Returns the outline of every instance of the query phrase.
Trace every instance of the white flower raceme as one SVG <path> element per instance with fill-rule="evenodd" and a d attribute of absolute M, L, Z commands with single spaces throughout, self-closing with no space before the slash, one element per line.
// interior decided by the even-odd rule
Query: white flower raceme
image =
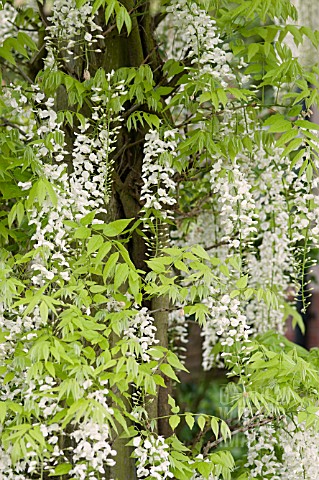
<path fill-rule="evenodd" d="M 146 307 L 142 307 L 130 320 L 128 325 L 123 332 L 123 339 L 128 341 L 129 349 L 126 355 L 141 356 L 142 360 L 146 362 L 149 361 L 150 357 L 146 352 L 150 347 L 158 342 L 155 337 L 156 333 L 156 327 L 154 324 L 154 319 L 148 312 Z"/>
<path fill-rule="evenodd" d="M 276 435 L 276 430 L 271 423 L 261 426 L 257 429 L 248 430 L 245 434 L 247 441 L 248 451 L 247 458 L 247 462 L 245 466 L 249 468 L 249 479 L 258 478 L 271 478 L 274 480 L 281 480 L 281 466 L 278 460 L 275 449 L 278 444 L 278 439 Z"/>
<path fill-rule="evenodd" d="M 93 94 L 95 98 L 94 115 L 98 116 L 91 123 L 88 121 L 79 127 L 79 131 L 76 135 L 72 152 L 73 162 L 73 171 L 69 175 L 66 158 L 68 154 L 61 124 L 57 122 L 57 114 L 53 108 L 54 98 L 45 99 L 42 93 L 35 89 L 35 100 L 41 107 L 42 123 L 37 133 L 40 137 L 50 134 L 53 153 L 50 152 L 46 145 L 38 142 L 36 155 L 45 177 L 52 185 L 53 190 L 43 200 L 40 208 L 34 207 L 30 213 L 31 217 L 29 224 L 35 224 L 36 230 L 32 237 L 36 248 L 44 247 L 47 252 L 44 259 L 39 257 L 32 267 L 35 274 L 32 278 L 34 285 L 43 286 L 47 280 L 52 280 L 55 275 L 68 282 L 70 276 L 70 269 L 69 258 L 72 249 L 69 234 L 70 228 L 66 226 L 66 221 L 78 221 L 91 211 L 95 211 L 96 216 L 106 213 L 105 206 L 108 200 L 112 167 L 110 156 L 114 148 L 118 132 L 120 127 L 111 128 L 111 121 L 120 122 L 120 117 L 113 111 L 110 105 L 111 98 L 120 97 L 124 91 L 123 83 L 111 87 L 98 98 L 96 94 L 98 89 L 94 87 Z M 92 135 L 87 132 L 92 123 L 97 123 L 96 133 Z M 53 156 L 52 163 L 48 162 L 44 157 Z M 112 81 L 112 72 L 108 76 L 108 82 Z M 58 135 L 54 136 L 47 132 L 55 131 Z M 100 221 L 96 218 L 92 223 Z"/>
<path fill-rule="evenodd" d="M 290 480 L 294 479 L 319 480 L 319 474 L 316 462 L 312 461 L 319 455 L 319 433 L 312 427 L 305 428 L 304 424 L 298 424 L 297 419 L 284 419 L 279 427 L 269 423 L 256 429 L 245 432 L 248 446 L 248 451 L 246 467 L 249 467 L 249 478 L 270 478 L 276 480 Z"/>
<path fill-rule="evenodd" d="M 71 433 L 71 436 L 75 441 L 76 446 L 73 452 L 72 457 L 75 466 L 70 472 L 74 479 L 85 480 L 92 469 L 99 476 L 105 474 L 105 466 L 111 466 L 115 465 L 114 455 L 116 455 L 116 451 L 112 447 L 110 443 L 109 432 L 109 428 L 105 423 L 102 425 L 89 421 L 88 422 L 81 424 L 78 429 Z"/>
<path fill-rule="evenodd" d="M 230 80 L 234 78 L 228 63 L 232 58 L 232 53 L 228 51 L 224 47 L 217 28 L 216 23 L 207 12 L 194 2 L 189 2 L 185 0 L 174 2 L 167 8 L 168 15 L 159 29 L 159 34 L 166 44 L 169 38 L 168 49 L 169 58 L 182 59 L 189 58 L 193 67 L 197 70 L 193 77 L 199 79 L 207 73 L 210 74 L 213 79 L 222 86 L 226 87 Z"/>
<path fill-rule="evenodd" d="M 146 437 L 142 437 L 138 436 L 133 439 L 134 452 L 133 455 L 137 463 L 137 479 L 145 479 L 150 478 L 153 480 L 163 480 L 167 478 L 174 478 L 174 475 L 170 472 L 169 451 L 168 452 L 169 446 L 165 443 L 165 439 L 161 436 L 156 436 L 151 434 Z"/>
<path fill-rule="evenodd" d="M 236 298 L 231 298 L 228 293 L 222 295 L 220 291 L 212 288 L 212 295 L 204 301 L 209 309 L 209 314 L 202 331 L 202 336 L 204 337 L 203 346 L 203 368 L 208 371 L 216 362 L 217 358 L 213 358 L 212 349 L 219 340 L 223 346 L 230 347 L 236 342 L 239 342 L 242 348 L 247 340 L 250 332 L 250 328 L 247 321 L 245 311 L 240 301 Z"/>
<path fill-rule="evenodd" d="M 12 447 L 6 450 L 4 450 L 0 445 L 0 478 L 4 480 L 32 480 L 33 473 L 38 468 L 38 463 L 35 455 L 27 454 L 24 460 L 19 461 L 13 463 L 12 458 Z"/>
<path fill-rule="evenodd" d="M 21 336 L 24 335 L 23 340 L 31 341 L 33 337 L 37 337 L 34 331 L 42 327 L 44 324 L 40 314 L 39 306 L 34 307 L 32 314 L 24 315 L 25 307 L 21 306 L 16 309 L 9 308 L 0 303 L 0 330 L 5 332 L 5 342 L 2 342 L 0 346 L 0 359 L 3 361 L 13 353 L 15 349 L 16 343 Z"/>
<path fill-rule="evenodd" d="M 280 480 L 289 480 L 292 478 L 303 478 L 306 480 L 319 480 L 319 473 L 316 462 L 313 460 L 319 456 L 319 434 L 314 427 L 307 427 L 303 424 L 297 426 L 294 422 L 290 421 L 286 427 L 281 430 L 279 437 L 279 443 L 283 451 L 282 461 L 283 465 L 280 472 Z"/>
<path fill-rule="evenodd" d="M 235 162 L 226 169 L 223 168 L 223 164 L 220 159 L 212 166 L 211 175 L 211 182 L 213 194 L 217 195 L 220 203 L 220 220 L 223 234 L 222 241 L 227 241 L 237 249 L 241 242 L 245 242 L 252 234 L 256 232 L 256 221 L 255 202 L 251 191 L 252 187 L 249 183 L 246 176 L 242 170 L 239 162 Z"/>
<path fill-rule="evenodd" d="M 9 2 L 4 2 L 3 6 L 0 3 L 0 45 L 2 46 L 3 42 L 12 35 L 15 30 L 14 27 L 14 23 L 17 12 L 15 8 Z"/>
<path fill-rule="evenodd" d="M 96 37 L 101 37 L 100 33 L 102 29 L 94 20 L 94 16 L 92 13 L 93 6 L 91 2 L 84 2 L 79 8 L 76 4 L 76 0 L 55 0 L 52 2 L 50 14 L 48 18 L 50 22 L 46 29 L 46 43 L 48 51 L 48 57 L 47 62 L 54 62 L 56 57 L 63 52 L 64 56 L 64 61 L 69 62 L 74 59 L 74 53 L 79 50 L 78 45 L 85 41 L 90 46 L 97 41 Z M 83 35 L 86 29 L 90 30 Z"/>
<path fill-rule="evenodd" d="M 175 204 L 176 200 L 172 195 L 175 191 L 175 183 L 173 179 L 174 171 L 171 165 L 171 159 L 176 156 L 177 144 L 175 138 L 176 132 L 173 130 L 164 132 L 164 138 L 161 140 L 159 132 L 155 130 L 151 130 L 145 137 L 143 166 L 142 167 L 142 179 L 143 183 L 141 191 L 141 200 L 144 202 L 143 211 L 153 209 L 158 211 L 163 218 L 167 217 L 169 211 L 169 207 Z"/>

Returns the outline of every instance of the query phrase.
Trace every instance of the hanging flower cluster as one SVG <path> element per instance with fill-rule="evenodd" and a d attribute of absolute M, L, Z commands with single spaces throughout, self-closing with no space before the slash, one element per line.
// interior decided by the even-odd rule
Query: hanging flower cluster
<path fill-rule="evenodd" d="M 190 58 L 192 64 L 198 72 L 194 78 L 198 79 L 207 73 L 222 86 L 226 87 L 229 81 L 234 78 L 228 63 L 232 58 L 232 53 L 226 50 L 228 45 L 224 46 L 215 22 L 207 12 L 195 3 L 184 0 L 177 2 L 173 2 L 167 9 L 168 15 L 166 20 L 161 27 L 163 31 L 158 33 L 166 43 L 169 38 L 168 47 L 169 58 L 180 59 Z"/>
<path fill-rule="evenodd" d="M 213 347 L 219 342 L 225 347 L 231 347 L 236 341 L 243 349 L 250 333 L 250 329 L 244 309 L 240 301 L 236 298 L 231 298 L 229 294 L 222 295 L 220 291 L 212 289 L 212 294 L 205 302 L 209 309 L 209 313 L 207 321 L 202 330 L 202 336 L 204 337 L 203 346 L 203 369 L 208 370 L 214 366 L 219 357 L 215 357 L 212 353 Z"/>
<path fill-rule="evenodd" d="M 237 250 L 240 246 L 241 242 L 246 242 L 249 237 L 256 232 L 256 223 L 255 202 L 251 191 L 251 187 L 237 163 L 232 164 L 229 169 L 223 169 L 223 162 L 220 160 L 212 165 L 211 176 L 212 194 L 218 196 L 220 207 L 220 215 L 221 229 L 224 235 L 221 239 L 222 242 L 228 241 L 230 246 Z"/>
<path fill-rule="evenodd" d="M 85 2 L 78 8 L 75 0 L 68 1 L 66 0 L 54 0 L 48 13 L 49 24 L 46 29 L 47 36 L 45 38 L 48 49 L 48 57 L 46 61 L 47 64 L 54 64 L 56 60 L 62 60 L 68 63 L 73 62 L 75 54 L 81 57 L 81 44 L 84 44 L 86 49 L 94 43 L 98 42 L 98 38 L 104 38 L 101 34 L 103 28 L 96 23 L 92 14 L 93 6 L 92 2 Z M 64 58 L 57 58 L 62 54 Z M 99 49 L 94 50 L 99 52 Z"/>
<path fill-rule="evenodd" d="M 72 432 L 71 436 L 75 441 L 76 446 L 73 453 L 73 462 L 75 463 L 75 467 L 70 472 L 74 479 L 85 480 L 88 476 L 89 471 L 95 472 L 88 477 L 91 479 L 99 478 L 99 476 L 105 474 L 105 466 L 111 466 L 115 465 L 115 461 L 113 457 L 116 456 L 116 451 L 111 446 L 109 442 L 109 430 L 106 424 L 101 425 L 91 421 L 84 423 L 82 423 L 80 427 Z"/>
<path fill-rule="evenodd" d="M 168 216 L 171 206 L 175 204 L 176 200 L 173 196 L 175 189 L 175 183 L 173 179 L 174 171 L 171 165 L 172 159 L 176 156 L 177 144 L 175 139 L 176 131 L 165 131 L 163 141 L 160 137 L 159 131 L 151 130 L 145 137 L 143 166 L 142 167 L 142 178 L 143 184 L 141 190 L 141 194 L 140 199 L 144 202 L 143 211 L 157 211 L 160 216 L 164 219 Z"/>
<path fill-rule="evenodd" d="M 141 357 L 144 362 L 150 361 L 150 357 L 147 353 L 150 347 L 158 342 L 155 337 L 156 333 L 156 328 L 154 324 L 154 319 L 148 312 L 146 307 L 143 307 L 133 316 L 128 325 L 123 332 L 123 339 L 129 342 L 129 350 L 127 354 L 136 357 Z"/>
<path fill-rule="evenodd" d="M 57 273 L 66 282 L 70 277 L 70 266 L 67 258 L 70 253 L 71 243 L 69 236 L 70 228 L 66 225 L 66 221 L 79 221 L 87 214 L 95 210 L 96 217 L 106 214 L 105 206 L 108 201 L 112 163 L 110 159 L 120 127 L 121 118 L 115 113 L 110 104 L 116 98 L 121 96 L 125 90 L 122 82 L 113 87 L 110 83 L 112 76 L 112 72 L 108 77 L 109 90 L 100 94 L 100 87 L 94 87 L 92 98 L 94 105 L 93 124 L 97 123 L 97 132 L 93 136 L 91 122 L 86 121 L 79 126 L 79 132 L 75 132 L 75 139 L 72 152 L 72 173 L 68 175 L 68 154 L 61 122 L 57 122 L 57 114 L 53 108 L 54 98 L 44 99 L 44 95 L 38 91 L 35 95 L 35 100 L 41 121 L 41 126 L 36 133 L 40 136 L 46 134 L 50 137 L 50 151 L 47 145 L 47 136 L 42 145 L 37 142 L 37 157 L 46 178 L 54 183 L 54 191 L 50 194 L 50 188 L 47 183 L 48 195 L 42 203 L 40 210 L 35 206 L 30 214 L 31 218 L 29 223 L 36 225 L 36 231 L 31 239 L 35 242 L 35 248 L 46 247 L 51 253 L 46 255 L 46 263 L 50 260 L 50 268 L 38 262 L 34 263 L 31 268 L 36 274 L 32 278 L 34 284 L 41 286 L 48 280 L 52 280 Z M 52 154 L 52 163 L 44 162 L 42 157 Z M 111 121 L 119 123 L 111 129 Z M 101 222 L 99 218 L 95 218 L 92 224 Z M 28 188 L 30 184 L 20 184 L 24 188 Z"/>
<path fill-rule="evenodd" d="M 14 31 L 14 23 L 17 13 L 16 9 L 9 2 L 5 2 L 0 4 L 0 45 L 2 45 L 5 40 L 11 36 Z"/>
<path fill-rule="evenodd" d="M 284 419 L 281 428 L 276 427 L 270 423 L 259 427 L 258 431 L 246 431 L 245 435 L 247 439 L 248 451 L 247 462 L 246 466 L 250 469 L 250 478 L 268 477 L 277 480 L 289 480 L 292 478 L 303 478 L 307 480 L 317 480 L 319 477 L 318 470 L 313 459 L 318 455 L 319 449 L 319 436 L 314 427 L 306 429 L 304 424 L 300 424 L 295 420 Z"/>
<path fill-rule="evenodd" d="M 161 436 L 156 436 L 151 434 L 146 437 L 137 436 L 133 439 L 134 453 L 134 458 L 136 458 L 137 466 L 137 479 L 145 479 L 147 478 L 155 480 L 163 480 L 167 478 L 172 478 L 175 476 L 170 472 L 169 451 L 168 452 L 169 446 L 165 443 L 165 439 Z"/>
<path fill-rule="evenodd" d="M 244 332 L 247 324 L 251 327 L 249 333 L 263 333 L 273 327 L 280 332 L 284 331 L 284 313 L 285 293 L 291 284 L 303 282 L 298 272 L 304 271 L 311 265 L 302 263 L 306 257 L 301 254 L 318 244 L 318 197 L 314 192 L 318 185 L 317 177 L 314 173 L 318 168 L 317 155 L 311 155 L 306 141 L 300 145 L 304 148 L 304 156 L 299 158 L 291 170 L 289 156 L 283 155 L 284 148 L 271 146 L 263 147 L 260 141 L 241 151 L 232 161 L 216 154 L 212 156 L 212 166 L 210 174 L 214 215 L 201 214 L 196 225 L 187 233 L 187 241 L 214 248 L 214 253 L 220 260 L 239 255 L 241 259 L 242 271 L 249 273 L 248 286 L 256 291 L 267 289 L 277 295 L 277 301 L 269 304 L 255 295 L 242 305 L 242 314 L 245 318 Z M 220 329 L 218 320 L 208 321 L 204 334 L 204 363 L 206 368 L 214 363 L 207 361 L 212 348 L 220 338 L 216 331 Z M 224 118 L 221 124 L 226 137 L 234 134 L 238 126 L 239 112 L 235 117 L 230 117 L 230 112 L 225 109 Z M 255 135 L 251 129 L 253 114 L 250 118 L 246 112 L 244 119 L 249 136 Z M 205 216 L 206 221 L 202 229 L 200 223 Z M 300 136 L 304 135 L 301 129 Z"/>

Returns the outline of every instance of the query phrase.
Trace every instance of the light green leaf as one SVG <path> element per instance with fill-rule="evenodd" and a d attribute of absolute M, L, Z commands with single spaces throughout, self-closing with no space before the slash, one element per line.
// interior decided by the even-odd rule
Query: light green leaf
<path fill-rule="evenodd" d="M 237 281 L 236 280 L 236 285 L 238 289 L 242 290 L 242 289 L 246 288 L 248 281 L 248 275 L 246 275 L 242 277 Z"/>
<path fill-rule="evenodd" d="M 100 235 L 95 235 L 89 239 L 87 246 L 87 251 L 89 255 L 99 249 L 103 243 L 103 237 Z"/>
<path fill-rule="evenodd" d="M 185 420 L 187 424 L 190 429 L 191 431 L 193 427 L 195 422 L 194 417 L 191 413 L 186 413 L 185 418 Z"/>
<path fill-rule="evenodd" d="M 202 415 L 201 415 L 197 418 L 197 422 L 201 431 L 203 431 L 206 424 L 206 417 Z"/>
<path fill-rule="evenodd" d="M 85 239 L 89 237 L 90 237 L 91 233 L 91 229 L 87 227 L 82 226 L 75 230 L 74 234 L 74 238 L 77 239 Z"/>
<path fill-rule="evenodd" d="M 227 439 L 231 439 L 231 432 L 227 424 L 222 420 L 221 419 L 220 431 L 224 441 L 227 441 Z"/>
<path fill-rule="evenodd" d="M 49 476 L 60 476 L 68 474 L 71 469 L 72 469 L 72 465 L 68 463 L 62 463 L 64 464 L 60 464 L 55 467 L 54 473 L 49 474 Z"/>
<path fill-rule="evenodd" d="M 117 220 L 106 225 L 103 229 L 103 233 L 107 236 L 111 237 L 119 235 L 123 232 L 132 221 L 134 219 L 130 218 L 132 219 L 123 219 Z"/>
<path fill-rule="evenodd" d="M 211 420 L 211 428 L 214 434 L 216 439 L 218 438 L 219 427 L 218 424 L 218 419 L 216 417 L 212 417 Z"/>
<path fill-rule="evenodd" d="M 174 371 L 170 365 L 166 364 L 161 364 L 160 366 L 160 370 L 168 377 L 178 382 L 179 382 L 179 380 L 176 375 Z"/>
<path fill-rule="evenodd" d="M 118 290 L 121 285 L 127 280 L 129 272 L 129 268 L 127 264 L 126 263 L 122 263 L 118 265 L 117 265 L 114 278 L 114 289 L 117 290 Z"/>
<path fill-rule="evenodd" d="M 2 401 L 0 401 L 0 423 L 4 423 L 6 417 L 7 407 L 6 403 Z"/>
<path fill-rule="evenodd" d="M 175 428 L 179 425 L 180 421 L 181 420 L 179 415 L 171 415 L 173 416 L 169 417 L 169 423 L 173 431 L 174 429 L 175 431 Z"/>

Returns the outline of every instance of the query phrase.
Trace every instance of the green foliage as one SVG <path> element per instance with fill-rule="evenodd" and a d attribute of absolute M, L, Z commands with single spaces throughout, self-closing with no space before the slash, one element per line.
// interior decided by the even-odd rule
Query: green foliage
<path fill-rule="evenodd" d="M 188 323 L 196 322 L 203 330 L 218 320 L 216 305 L 226 310 L 229 321 L 239 303 L 242 316 L 255 303 L 269 316 L 275 310 L 282 324 L 288 315 L 304 331 L 303 320 L 272 278 L 264 285 L 247 267 L 252 250 L 259 261 L 264 220 L 269 222 L 269 232 L 275 232 L 279 222 L 268 212 L 262 220 L 256 210 L 250 212 L 256 234 L 245 240 L 240 231 L 247 218 L 239 218 L 231 235 L 221 237 L 217 222 L 210 242 L 190 241 L 200 215 L 219 216 L 222 200 L 211 179 L 226 186 L 234 184 L 236 165 L 244 160 L 251 163 L 252 190 L 257 190 L 267 168 L 256 162 L 256 144 L 267 158 L 274 149 L 281 153 L 271 163 L 286 159 L 281 196 L 290 222 L 289 245 L 297 258 L 289 281 L 297 283 L 299 276 L 304 306 L 307 302 L 304 277 L 310 260 L 311 231 L 306 212 L 316 212 L 311 187 L 317 176 L 317 125 L 309 120 L 309 111 L 318 101 L 318 68 L 304 69 L 284 42 L 289 33 L 298 46 L 305 36 L 317 49 L 319 32 L 286 23 L 297 16 L 289 0 L 197 2 L 206 18 L 212 17 L 219 33 L 216 50 L 219 43 L 225 48 L 231 81 L 205 70 L 200 49 L 182 58 L 166 58 L 150 27 L 154 20 L 142 6 L 115 0 L 77 0 L 73 8 L 79 11 L 90 5 L 92 18 L 100 27 L 96 45 L 90 42 L 89 22 L 73 33 L 70 45 L 66 30 L 49 41 L 43 35 L 50 12 L 43 6 L 26 8 L 7 2 L 16 13 L 14 32 L 0 42 L 0 54 L 4 77 L 0 107 L 0 199 L 0 268 L 2 384 L 0 398 L 1 450 L 13 469 L 33 455 L 37 466 L 29 473 L 33 478 L 58 477 L 62 480 L 75 477 L 72 453 L 76 446 L 75 431 L 92 423 L 106 430 L 110 444 L 120 448 L 124 439 L 128 459 L 136 439 L 161 438 L 160 422 L 165 422 L 165 445 L 170 472 L 178 480 L 191 480 L 196 473 L 202 478 L 248 478 L 247 470 L 233 457 L 231 443 L 236 435 L 245 431 L 243 418 L 259 415 L 274 423 L 297 418 L 299 423 L 318 430 L 318 349 L 309 352 L 295 345 L 273 330 L 252 337 L 232 338 L 227 344 L 219 333 L 209 355 L 217 361 L 223 360 L 227 371 L 229 410 L 226 415 L 216 412 L 184 410 L 172 394 L 188 371 L 181 357 L 167 347 L 167 313 L 182 311 Z M 174 169 L 174 201 L 165 203 L 164 174 L 149 187 L 163 189 L 157 205 L 147 208 L 141 194 L 146 148 L 142 149 L 148 131 L 159 133 L 147 156 Z M 57 441 L 64 453 L 54 458 L 54 445 L 46 431 L 57 426 Z M 305 205 L 296 205 L 293 189 L 301 178 Z M 174 152 L 167 147 L 172 130 L 178 139 Z M 295 221 L 305 220 L 295 241 Z M 250 81 L 239 82 L 242 67 Z M 250 423 L 246 429 L 258 431 L 261 424 Z M 181 429 L 186 429 L 189 442 L 182 442 Z M 171 242 L 165 227 L 178 234 Z M 87 471 L 88 479 L 97 471 L 91 464 Z M 297 170 L 292 186 L 286 179 Z M 51 65 L 46 52 L 55 52 Z M 136 475 L 127 471 L 120 480 Z M 239 194 L 230 186 L 230 197 Z M 110 462 L 110 478 L 116 478 Z M 223 251 L 232 241 L 235 248 Z M 225 128 L 225 113 L 231 118 Z M 140 461 L 134 449 L 137 469 Z M 136 60 L 140 48 L 143 58 Z M 116 61 L 111 58 L 114 46 Z"/>

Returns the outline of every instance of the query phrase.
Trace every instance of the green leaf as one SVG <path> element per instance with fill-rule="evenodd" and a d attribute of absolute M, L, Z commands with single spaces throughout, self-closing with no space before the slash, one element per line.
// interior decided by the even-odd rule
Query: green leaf
<path fill-rule="evenodd" d="M 230 273 L 228 267 L 226 265 L 222 264 L 219 267 L 219 271 L 220 269 L 221 273 L 228 277 L 230 277 Z"/>
<path fill-rule="evenodd" d="M 14 221 L 16 217 L 17 213 L 17 204 L 14 204 L 10 211 L 8 215 L 8 224 L 9 228 L 11 228 Z"/>
<path fill-rule="evenodd" d="M 90 287 L 90 291 L 93 293 L 99 293 L 104 292 L 107 288 L 106 286 L 102 285 L 93 285 Z"/>
<path fill-rule="evenodd" d="M 119 258 L 119 253 L 117 252 L 115 252 L 111 254 L 105 265 L 103 272 L 103 279 L 105 282 L 106 278 L 107 278 L 112 275 L 114 269 L 117 262 Z"/>
<path fill-rule="evenodd" d="M 46 324 L 48 319 L 48 307 L 47 305 L 43 300 L 40 304 L 39 311 L 40 309 L 40 315 L 42 320 L 44 324 Z"/>
<path fill-rule="evenodd" d="M 63 475 L 68 474 L 71 469 L 72 469 L 72 465 L 68 463 L 64 463 L 56 466 L 54 472 L 49 474 L 49 476 L 59 476 Z"/>
<path fill-rule="evenodd" d="M 219 430 L 218 421 L 216 417 L 212 417 L 211 420 L 211 428 L 214 434 L 216 439 L 218 438 L 218 434 Z"/>
<path fill-rule="evenodd" d="M 125 13 L 126 9 L 124 8 L 126 7 L 120 6 L 121 7 L 117 9 L 116 16 L 116 23 L 119 34 L 120 33 L 122 29 L 124 23 Z"/>
<path fill-rule="evenodd" d="M 201 474 L 202 478 L 206 479 L 208 480 L 212 471 L 213 467 L 213 464 L 210 462 L 204 461 L 202 461 L 198 463 L 197 468 L 198 472 Z"/>
<path fill-rule="evenodd" d="M 92 222 L 95 217 L 95 213 L 94 211 L 87 214 L 83 217 L 80 220 L 80 224 L 84 226 L 86 226 L 92 223 Z"/>
<path fill-rule="evenodd" d="M 76 0 L 76 6 L 78 9 L 82 7 L 88 0 Z"/>
<path fill-rule="evenodd" d="M 227 424 L 222 419 L 221 421 L 220 430 L 222 437 L 225 442 L 228 440 L 226 439 L 231 439 L 231 432 Z"/>
<path fill-rule="evenodd" d="M 206 424 L 206 417 L 202 415 L 201 415 L 197 418 L 197 422 L 201 431 L 203 431 Z"/>
<path fill-rule="evenodd" d="M 133 270 L 131 270 L 130 269 L 128 278 L 129 282 L 129 287 L 133 296 L 136 302 L 140 291 L 140 278 L 138 274 L 138 273 Z"/>
<path fill-rule="evenodd" d="M 276 142 L 277 147 L 281 147 L 283 146 L 287 143 L 296 138 L 297 133 L 295 128 L 292 128 L 292 129 L 285 133 L 281 135 L 277 141 Z"/>
<path fill-rule="evenodd" d="M 119 3 L 115 0 L 110 0 L 107 2 L 107 6 L 105 10 L 105 23 L 107 24 L 110 18 L 114 12 L 115 8 L 118 4 Z M 98 0 L 96 1 L 100 1 L 102 0 Z"/>
<path fill-rule="evenodd" d="M 303 148 L 299 150 L 293 158 L 290 167 L 290 169 L 293 169 L 297 163 L 301 160 L 306 153 L 306 149 L 304 148 Z"/>
<path fill-rule="evenodd" d="M 7 182 L 0 182 L 0 191 L 2 194 L 4 199 L 7 200 L 14 198 L 18 198 L 24 195 L 24 194 L 18 186 Z"/>
<path fill-rule="evenodd" d="M 2 401 L 0 401 L 0 423 L 4 423 L 6 417 L 7 407 L 6 403 Z"/>
<path fill-rule="evenodd" d="M 190 429 L 191 431 L 193 427 L 195 422 L 194 417 L 191 413 L 186 413 L 185 418 L 185 420 L 187 424 Z"/>
<path fill-rule="evenodd" d="M 203 247 L 199 245 L 196 245 L 191 248 L 191 252 L 192 252 L 199 257 L 208 260 L 210 260 L 210 258 L 208 254 L 204 249 Z"/>
<path fill-rule="evenodd" d="M 93 4 L 92 12 L 92 16 L 93 15 L 97 12 L 99 8 L 105 5 L 106 1 L 107 0 L 95 0 Z M 114 4 L 113 5 L 113 9 L 115 2 L 109 2 L 108 3 L 108 7 L 110 3 Z M 105 20 L 107 24 L 109 18 Z"/>
<path fill-rule="evenodd" d="M 230 293 L 230 298 L 234 298 L 239 295 L 240 295 L 241 291 L 240 293 L 240 290 L 232 290 Z"/>
<path fill-rule="evenodd" d="M 174 371 L 170 365 L 166 364 L 161 364 L 160 366 L 160 370 L 168 377 L 178 382 L 179 382 L 179 380 L 176 375 Z"/>
<path fill-rule="evenodd" d="M 178 358 L 177 355 L 170 351 L 168 351 L 167 355 L 167 359 L 168 363 L 174 367 L 175 369 L 182 370 L 188 372 L 188 371 Z"/>
<path fill-rule="evenodd" d="M 110 242 L 104 242 L 99 249 L 95 259 L 96 264 L 100 264 L 104 258 L 109 252 L 112 246 L 112 243 Z"/>
<path fill-rule="evenodd" d="M 55 376 L 55 368 L 53 363 L 49 361 L 46 361 L 45 363 L 45 367 L 50 374 L 54 379 Z"/>
<path fill-rule="evenodd" d="M 6 60 L 10 63 L 14 65 L 16 65 L 16 63 L 15 59 L 7 45 L 5 47 L 5 42 L 1 48 L 0 46 L 0 57 L 4 58 Z"/>
<path fill-rule="evenodd" d="M 103 229 L 103 233 L 107 236 L 112 237 L 121 234 L 132 221 L 134 219 L 130 218 L 132 219 L 123 219 L 117 220 L 106 225 Z"/>
<path fill-rule="evenodd" d="M 307 130 L 319 130 L 319 125 L 315 123 L 305 120 L 297 120 L 296 122 L 295 120 L 295 125 L 296 125 Z"/>
<path fill-rule="evenodd" d="M 242 277 L 237 281 L 236 280 L 236 285 L 238 289 L 242 290 L 242 289 L 246 288 L 248 281 L 248 275 L 246 275 Z"/>
<path fill-rule="evenodd" d="M 87 246 L 87 251 L 89 255 L 91 254 L 100 248 L 103 243 L 103 237 L 100 235 L 95 235 L 89 239 Z"/>
<path fill-rule="evenodd" d="M 152 377 L 154 380 L 156 384 L 157 385 L 162 386 L 160 387 L 166 388 L 166 386 L 164 380 L 162 376 L 157 374 L 154 374 Z"/>
<path fill-rule="evenodd" d="M 248 61 L 249 63 L 252 59 L 257 53 L 259 51 L 260 45 L 256 43 L 253 43 L 248 46 Z"/>
<path fill-rule="evenodd" d="M 77 239 L 85 239 L 90 237 L 91 235 L 91 229 L 87 227 L 82 226 L 75 230 L 74 234 L 74 238 Z"/>
<path fill-rule="evenodd" d="M 248 288 L 246 291 L 245 289 L 244 296 L 246 300 L 250 299 L 255 292 L 256 291 L 252 288 Z"/>
<path fill-rule="evenodd" d="M 19 41 L 19 42 L 28 47 L 33 51 L 37 51 L 38 49 L 37 45 L 36 44 L 29 35 L 24 32 L 19 31 L 17 38 Z"/>
<path fill-rule="evenodd" d="M 179 424 L 181 420 L 179 415 L 171 415 L 173 416 L 169 417 L 169 423 L 172 429 L 172 430 L 176 430 L 175 429 Z"/>
<path fill-rule="evenodd" d="M 306 175 L 307 181 L 310 185 L 312 183 L 313 173 L 313 168 L 311 164 L 309 163 L 306 170 Z"/>
<path fill-rule="evenodd" d="M 42 179 L 50 199 L 53 206 L 57 206 L 58 200 L 57 201 L 57 196 L 50 182 L 45 178 Z"/>
<path fill-rule="evenodd" d="M 127 264 L 125 263 L 119 263 L 121 264 L 117 265 L 114 278 L 114 289 L 117 290 L 118 290 L 121 285 L 127 280 L 129 272 L 129 268 Z"/>

